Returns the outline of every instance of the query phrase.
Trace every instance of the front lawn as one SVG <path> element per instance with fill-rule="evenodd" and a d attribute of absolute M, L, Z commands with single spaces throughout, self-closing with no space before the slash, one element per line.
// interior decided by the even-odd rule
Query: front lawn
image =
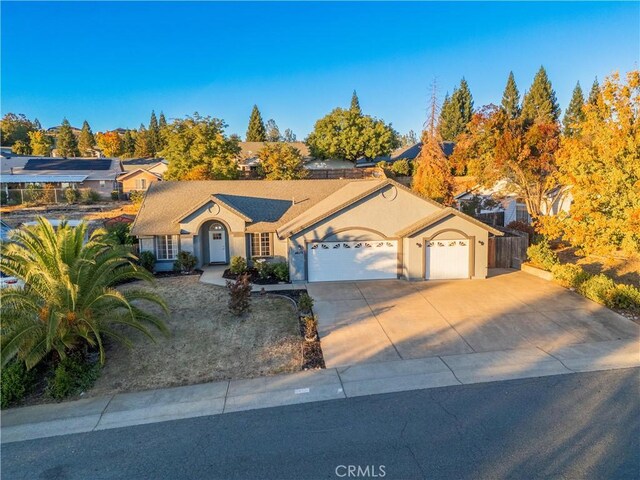
<path fill-rule="evenodd" d="M 172 335 L 168 338 L 158 337 L 157 343 L 153 343 L 142 335 L 132 334 L 134 346 L 131 350 L 119 344 L 111 344 L 107 351 L 107 360 L 100 377 L 88 394 L 94 396 L 122 392 L 201 383 L 234 378 L 245 378 L 298 371 L 302 363 L 301 350 L 302 346 L 297 315 L 293 305 L 288 299 L 266 296 L 252 296 L 252 307 L 250 312 L 241 317 L 234 316 L 227 309 L 228 294 L 226 289 L 200 283 L 198 276 L 158 278 L 153 290 L 165 298 L 171 311 L 166 323 Z M 130 284 L 120 288 L 140 287 L 140 284 Z"/>

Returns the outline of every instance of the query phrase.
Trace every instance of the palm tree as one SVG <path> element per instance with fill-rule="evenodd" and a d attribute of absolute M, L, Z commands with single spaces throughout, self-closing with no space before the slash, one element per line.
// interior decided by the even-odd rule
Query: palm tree
<path fill-rule="evenodd" d="M 0 270 L 24 281 L 27 286 L 23 289 L 4 289 L 0 294 L 0 307 L 1 361 L 3 366 L 16 356 L 30 369 L 54 351 L 60 360 L 71 352 L 89 346 L 99 349 L 100 362 L 104 363 L 104 338 L 109 337 L 130 346 L 131 342 L 120 326 L 126 326 L 138 330 L 154 341 L 151 327 L 168 335 L 168 330 L 160 317 L 145 310 L 144 306 L 158 305 L 166 315 L 168 310 L 164 300 L 154 293 L 137 288 L 115 289 L 118 284 L 133 280 L 153 281 L 151 274 L 134 264 L 135 256 L 109 241 L 106 232 L 100 228 L 88 236 L 86 222 L 72 228 L 64 222 L 56 229 L 45 219 L 39 218 L 35 226 L 15 231 L 10 243 L 3 244 L 1 248 Z"/>

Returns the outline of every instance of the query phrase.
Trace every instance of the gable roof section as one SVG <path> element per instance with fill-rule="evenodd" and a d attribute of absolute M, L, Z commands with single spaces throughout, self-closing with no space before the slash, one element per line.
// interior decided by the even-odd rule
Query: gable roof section
<path fill-rule="evenodd" d="M 393 186 L 403 190 L 418 198 L 431 204 L 439 208 L 445 208 L 440 204 L 433 200 L 422 196 L 394 180 L 388 178 L 383 180 L 363 180 L 355 182 L 346 187 L 320 202 L 312 209 L 305 214 L 280 227 L 277 232 L 279 237 L 283 238 L 287 238 L 313 225 L 367 197 L 387 186 Z"/>
<path fill-rule="evenodd" d="M 220 195 L 212 194 L 211 196 L 198 204 L 194 207 L 185 212 L 174 219 L 175 222 L 179 223 L 187 217 L 195 212 L 210 202 L 218 203 L 241 218 L 246 222 L 252 222 L 252 219 L 228 204 L 224 200 L 220 199 Z"/>
<path fill-rule="evenodd" d="M 150 185 L 131 232 L 138 236 L 152 235 L 176 234 L 180 232 L 179 219 L 196 210 L 195 206 L 201 206 L 215 196 L 217 200 L 250 219 L 246 228 L 246 232 L 276 231 L 278 227 L 298 216 L 346 185 L 355 181 L 343 180 L 300 180 L 278 181 L 242 180 L 222 180 L 218 181 L 186 181 L 154 182 Z"/>
<path fill-rule="evenodd" d="M 118 181 L 121 181 L 135 174 L 144 173 L 146 173 L 155 177 L 159 179 L 160 177 L 159 175 L 149 171 L 146 169 L 142 168 L 138 168 L 138 169 L 128 171 L 123 173 L 118 176 Z"/>
<path fill-rule="evenodd" d="M 402 237 L 406 237 L 426 228 L 440 220 L 444 219 L 452 215 L 457 216 L 478 226 L 497 236 L 502 236 L 504 233 L 482 222 L 451 207 L 445 207 L 440 211 L 428 216 L 408 227 L 397 232 L 395 236 Z"/>

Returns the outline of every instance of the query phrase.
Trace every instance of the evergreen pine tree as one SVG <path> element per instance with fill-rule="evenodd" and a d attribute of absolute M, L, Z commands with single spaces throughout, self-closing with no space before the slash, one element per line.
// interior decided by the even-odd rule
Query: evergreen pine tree
<path fill-rule="evenodd" d="M 88 122 L 85 120 L 82 127 L 78 142 L 78 146 L 79 150 L 82 155 L 90 155 L 93 148 L 96 144 L 95 137 Z"/>
<path fill-rule="evenodd" d="M 264 123 L 257 105 L 254 105 L 250 118 L 248 127 L 246 135 L 246 142 L 262 142 L 266 141 L 266 132 Z"/>
<path fill-rule="evenodd" d="M 359 115 L 361 115 L 362 111 L 359 103 L 359 99 L 355 90 L 354 89 L 352 96 L 350 107 L 350 111 Z"/>
<path fill-rule="evenodd" d="M 291 129 L 287 128 L 284 133 L 284 142 L 295 142 L 296 140 L 296 136 L 294 132 Z"/>
<path fill-rule="evenodd" d="M 155 156 L 156 152 L 161 149 L 161 145 L 160 130 L 157 118 L 154 111 L 152 109 L 149 125 L 148 132 L 148 136 L 149 146 L 151 150 L 151 156 Z"/>
<path fill-rule="evenodd" d="M 466 130 L 467 124 L 471 121 L 473 114 L 473 98 L 467 82 L 465 78 L 463 77 L 460 83 L 460 85 L 456 93 L 458 97 L 457 100 L 460 109 L 461 117 L 463 123 L 463 127 L 459 133 Z"/>
<path fill-rule="evenodd" d="M 167 126 L 167 123 L 166 118 L 162 110 L 159 116 L 158 123 L 159 127 L 161 130 Z"/>
<path fill-rule="evenodd" d="M 142 158 L 147 158 L 152 156 L 152 149 L 149 132 L 142 123 L 136 135 L 135 144 L 135 156 Z"/>
<path fill-rule="evenodd" d="M 522 114 L 525 119 L 529 121 L 538 121 L 554 123 L 558 121 L 560 114 L 560 109 L 557 101 L 555 92 L 548 77 L 545 69 L 541 66 L 535 77 L 530 89 L 525 95 L 522 108 Z"/>
<path fill-rule="evenodd" d="M 56 147 L 58 155 L 64 157 L 74 157 L 79 156 L 79 153 L 77 140 L 67 119 L 65 117 L 57 133 L 56 143 Z"/>
<path fill-rule="evenodd" d="M 565 136 L 574 136 L 579 130 L 579 125 L 585 118 L 583 107 L 585 102 L 583 93 L 579 81 L 573 91 L 572 97 L 563 119 L 564 132 Z"/>
<path fill-rule="evenodd" d="M 454 99 L 458 99 L 456 93 L 457 89 L 454 89 L 454 96 L 450 97 L 448 93 L 446 94 L 441 108 L 439 121 L 438 124 L 438 131 L 443 141 L 453 141 L 457 135 L 460 126 L 462 122 L 459 105 L 454 103 Z"/>
<path fill-rule="evenodd" d="M 131 130 L 127 129 L 123 136 L 123 157 L 127 158 L 131 158 L 135 156 L 136 146 L 136 142 Z"/>
<path fill-rule="evenodd" d="M 510 72 L 506 86 L 502 98 L 501 107 L 510 119 L 514 119 L 518 117 L 520 113 L 520 95 L 515 80 L 513 72 Z"/>
<path fill-rule="evenodd" d="M 597 100 L 600 92 L 600 88 L 599 83 L 596 76 L 596 78 L 594 81 L 588 98 L 587 103 L 591 105 L 597 105 Z"/>

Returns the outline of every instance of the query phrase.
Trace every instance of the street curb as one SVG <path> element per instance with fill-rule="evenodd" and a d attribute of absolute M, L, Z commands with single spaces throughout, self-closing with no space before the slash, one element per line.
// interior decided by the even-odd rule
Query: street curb
<path fill-rule="evenodd" d="M 546 350 L 533 348 L 430 357 L 426 358 L 355 365 L 243 380 L 236 380 L 113 395 L 60 403 L 10 409 L 1 412 L 1 444 L 56 436 L 205 416 L 225 414 L 240 411 L 412 390 L 425 389 L 582 372 L 640 367 L 640 349 L 637 339 L 567 345 Z"/>

